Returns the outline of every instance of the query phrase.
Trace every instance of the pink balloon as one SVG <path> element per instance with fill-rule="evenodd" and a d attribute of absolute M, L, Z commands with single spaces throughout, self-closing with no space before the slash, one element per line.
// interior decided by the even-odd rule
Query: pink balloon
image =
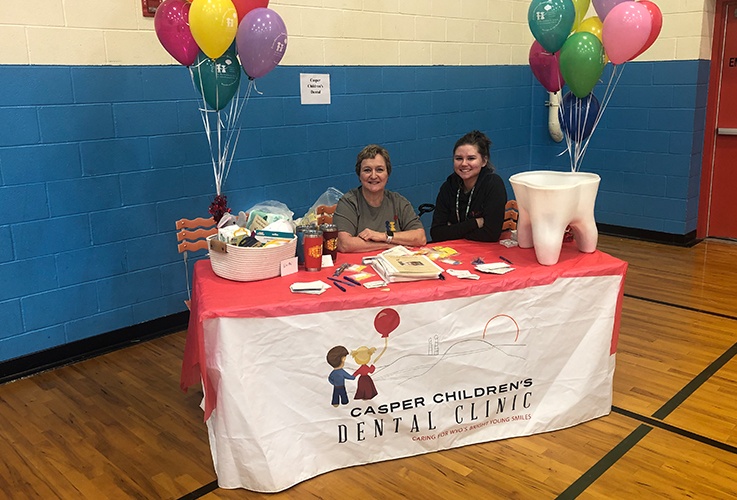
<path fill-rule="evenodd" d="M 156 10 L 154 18 L 154 27 L 160 42 L 167 52 L 183 65 L 188 66 L 194 63 L 199 51 L 199 47 L 192 36 L 189 25 L 189 12 L 191 4 L 184 0 L 165 0 Z"/>
<path fill-rule="evenodd" d="M 662 14 L 657 5 L 647 0 L 640 0 L 640 4 L 644 5 L 650 13 L 652 25 L 649 37 L 643 47 L 632 59 L 636 58 L 650 48 L 659 35 L 662 28 Z"/>
<path fill-rule="evenodd" d="M 599 19 L 603 22 L 608 14 L 613 8 L 619 4 L 629 0 L 591 0 Z"/>
<path fill-rule="evenodd" d="M 282 59 L 287 47 L 287 32 L 284 22 L 276 12 L 268 8 L 255 8 L 246 14 L 240 24 L 236 36 L 236 43 L 242 68 L 251 79 L 262 77 L 274 69 Z"/>
<path fill-rule="evenodd" d="M 651 32 L 652 22 L 649 11 L 646 7 L 639 2 L 627 1 L 616 6 L 610 11 L 603 23 L 602 40 L 606 53 L 613 64 L 621 64 L 630 60 L 643 48 Z"/>
<path fill-rule="evenodd" d="M 559 52 L 552 54 L 546 51 L 539 42 L 534 41 L 530 49 L 529 56 L 529 61 L 530 67 L 534 75 L 544 88 L 550 92 L 556 92 L 560 90 L 565 83 L 560 71 L 559 60 Z"/>

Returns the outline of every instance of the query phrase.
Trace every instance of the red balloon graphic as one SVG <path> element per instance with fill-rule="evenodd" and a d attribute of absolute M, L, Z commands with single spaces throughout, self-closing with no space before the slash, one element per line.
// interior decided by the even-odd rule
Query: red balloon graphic
<path fill-rule="evenodd" d="M 388 338 L 389 334 L 399 326 L 400 322 L 399 314 L 394 310 L 390 308 L 387 308 L 380 311 L 375 317 L 374 324 L 376 331 L 384 338 Z"/>

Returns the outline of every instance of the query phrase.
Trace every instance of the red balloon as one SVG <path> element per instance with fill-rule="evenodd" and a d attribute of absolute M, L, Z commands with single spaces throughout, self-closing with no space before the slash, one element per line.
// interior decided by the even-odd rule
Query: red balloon
<path fill-rule="evenodd" d="M 374 322 L 374 326 L 376 330 L 383 338 L 387 338 L 391 332 L 395 330 L 400 323 L 400 318 L 398 313 L 394 309 L 386 308 L 377 313 Z"/>
<path fill-rule="evenodd" d="M 539 42 L 534 41 L 529 52 L 529 63 L 533 74 L 542 85 L 550 92 L 557 92 L 561 89 L 565 82 L 560 72 L 559 59 L 559 52 L 552 54 L 546 51 Z"/>
<path fill-rule="evenodd" d="M 657 5 L 650 1 L 646 0 L 640 0 L 639 3 L 646 7 L 649 11 L 652 23 L 650 34 L 644 45 L 640 50 L 632 59 L 636 58 L 647 50 L 655 41 L 659 35 L 662 27 L 662 14 Z"/>
<path fill-rule="evenodd" d="M 237 12 L 238 18 L 238 22 L 240 23 L 245 15 L 252 10 L 256 8 L 264 8 L 268 7 L 269 0 L 232 0 Z"/>

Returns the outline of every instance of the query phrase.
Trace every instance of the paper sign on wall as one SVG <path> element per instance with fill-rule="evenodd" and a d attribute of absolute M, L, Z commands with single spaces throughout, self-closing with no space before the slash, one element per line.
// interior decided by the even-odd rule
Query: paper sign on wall
<path fill-rule="evenodd" d="M 300 73 L 300 82 L 301 104 L 331 104 L 330 79 L 330 74 L 308 74 Z"/>

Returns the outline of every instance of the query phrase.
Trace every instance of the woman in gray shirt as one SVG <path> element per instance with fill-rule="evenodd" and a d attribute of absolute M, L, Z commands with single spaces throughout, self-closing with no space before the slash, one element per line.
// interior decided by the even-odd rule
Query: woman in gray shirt
<path fill-rule="evenodd" d="M 338 202 L 333 220 L 338 227 L 338 250 L 342 252 L 366 252 L 388 248 L 394 245 L 421 246 L 426 244 L 426 237 L 423 225 L 408 200 L 399 194 L 385 189 L 391 170 L 391 161 L 388 152 L 383 147 L 376 145 L 368 145 L 357 156 L 356 169 L 361 185 L 345 194 Z"/>

